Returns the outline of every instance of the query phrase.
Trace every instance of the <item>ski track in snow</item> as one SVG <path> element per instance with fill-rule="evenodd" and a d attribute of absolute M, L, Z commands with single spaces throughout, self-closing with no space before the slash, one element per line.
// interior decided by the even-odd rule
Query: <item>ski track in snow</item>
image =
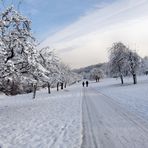
<path fill-rule="evenodd" d="M 148 121 L 147 123 L 142 121 L 142 119 L 139 119 L 136 115 L 129 112 L 119 104 L 113 100 L 113 99 L 102 94 L 97 91 L 92 87 L 88 88 L 83 89 L 83 139 L 82 148 L 148 148 Z"/>
<path fill-rule="evenodd" d="M 11 98 L 3 99 L 4 96 L 1 96 L 0 105 L 0 147 L 3 148 L 76 148 L 80 147 L 81 143 L 82 124 L 81 117 L 81 98 L 82 93 L 73 87 L 72 89 L 65 91 L 49 95 L 46 91 L 37 92 L 37 96 L 36 100 L 31 100 L 32 94 L 26 95 L 20 95 Z"/>

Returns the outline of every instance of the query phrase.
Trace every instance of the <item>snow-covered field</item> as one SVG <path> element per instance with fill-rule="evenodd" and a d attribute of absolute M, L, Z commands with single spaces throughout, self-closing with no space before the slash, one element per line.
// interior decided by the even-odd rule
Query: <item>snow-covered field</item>
<path fill-rule="evenodd" d="M 83 130 L 82 127 L 82 99 L 83 93 L 81 84 L 77 84 L 70 87 L 63 91 L 57 92 L 54 90 L 51 95 L 47 94 L 47 90 L 42 90 L 37 92 L 36 100 L 32 100 L 32 94 L 23 95 L 19 95 L 11 97 L 6 96 L 1 94 L 0 97 L 0 148 L 64 148 L 77 148 L 81 147 Z M 94 89 L 103 94 L 111 98 L 122 106 L 127 110 L 148 121 L 148 77 L 142 76 L 138 78 L 138 84 L 133 86 L 132 82 L 132 78 L 125 78 L 125 83 L 122 87 L 119 79 L 103 79 L 98 83 L 91 82 L 89 86 L 90 89 Z"/>
<path fill-rule="evenodd" d="M 133 83 L 132 78 L 125 78 L 125 84 L 122 86 L 120 83 L 120 79 L 114 79 L 116 78 L 110 79 L 102 79 L 100 83 L 98 84 L 94 83 L 93 85 L 92 83 L 92 87 L 102 93 L 110 97 L 122 105 L 128 110 L 131 112 L 133 112 L 138 115 L 144 119 L 148 120 L 148 76 L 139 76 L 138 79 L 138 83 L 137 85 L 133 85 Z"/>
<path fill-rule="evenodd" d="M 80 147 L 81 143 L 82 125 L 82 113 L 81 104 L 82 102 L 81 97 L 81 90 L 75 86 L 64 91 L 58 92 L 54 91 L 51 95 L 47 94 L 47 90 L 43 90 L 39 92 L 37 92 L 37 96 L 35 100 L 32 100 L 32 94 L 14 96 L 12 97 L 8 97 L 4 95 L 0 95 L 0 148 L 50 148 L 48 147 L 55 148 L 76 148 Z"/>

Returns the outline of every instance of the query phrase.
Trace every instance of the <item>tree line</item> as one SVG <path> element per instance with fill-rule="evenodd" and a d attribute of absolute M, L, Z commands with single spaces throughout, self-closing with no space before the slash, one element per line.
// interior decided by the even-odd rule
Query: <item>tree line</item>
<path fill-rule="evenodd" d="M 7 95 L 14 95 L 18 94 L 27 93 L 34 91 L 34 98 L 36 90 L 40 87 L 48 87 L 48 93 L 52 92 L 50 91 L 51 87 L 57 87 L 58 91 L 60 85 L 62 90 L 67 84 L 71 84 L 77 81 L 80 77 L 70 69 L 70 67 L 61 62 L 61 61 L 56 55 L 54 51 L 48 47 L 45 47 L 41 49 L 38 49 L 36 40 L 31 31 L 31 21 L 15 10 L 13 6 L 7 8 L 4 12 L 0 12 L 0 91 L 5 93 Z"/>
<path fill-rule="evenodd" d="M 110 70 L 111 75 L 115 76 L 120 77 L 121 81 L 121 84 L 124 84 L 124 81 L 123 77 L 126 76 L 132 75 L 133 79 L 133 83 L 136 84 L 137 84 L 137 73 L 138 71 L 142 65 L 142 59 L 137 53 L 137 52 L 132 50 L 121 42 L 116 42 L 118 43 L 114 43 L 109 52 L 110 52 L 109 60 L 109 64 Z"/>
<path fill-rule="evenodd" d="M 116 42 L 115 44 L 114 42 L 111 48 L 109 48 L 109 61 L 106 63 L 99 64 L 93 65 L 82 69 L 77 70 L 78 72 L 82 74 L 84 78 L 89 79 L 93 79 L 97 82 L 99 82 L 100 79 L 104 77 L 112 77 L 117 78 L 119 77 L 121 81 L 121 84 L 124 84 L 124 77 L 128 76 L 132 76 L 133 80 L 133 84 L 137 84 L 137 75 L 145 74 L 148 75 L 148 57 L 143 57 L 145 58 L 140 57 L 136 51 L 134 50 L 132 50 L 121 42 Z"/>

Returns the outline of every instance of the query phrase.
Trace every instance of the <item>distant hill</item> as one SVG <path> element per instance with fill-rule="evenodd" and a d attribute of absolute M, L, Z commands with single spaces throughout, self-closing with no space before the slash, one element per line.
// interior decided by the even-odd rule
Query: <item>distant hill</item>
<path fill-rule="evenodd" d="M 85 67 L 83 67 L 78 69 L 74 69 L 73 71 L 79 74 L 85 73 L 89 73 L 93 68 L 99 68 L 105 71 L 103 72 L 106 72 L 107 63 L 100 63 L 98 64 L 92 65 Z"/>

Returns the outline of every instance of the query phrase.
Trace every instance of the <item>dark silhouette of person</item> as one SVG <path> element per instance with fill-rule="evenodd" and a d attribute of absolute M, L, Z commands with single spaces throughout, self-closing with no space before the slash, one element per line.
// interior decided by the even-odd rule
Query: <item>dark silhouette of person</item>
<path fill-rule="evenodd" d="M 83 84 L 83 88 L 85 86 L 85 82 L 83 80 L 82 86 Z"/>
<path fill-rule="evenodd" d="M 86 83 L 86 87 L 88 87 L 89 82 L 87 80 Z"/>

